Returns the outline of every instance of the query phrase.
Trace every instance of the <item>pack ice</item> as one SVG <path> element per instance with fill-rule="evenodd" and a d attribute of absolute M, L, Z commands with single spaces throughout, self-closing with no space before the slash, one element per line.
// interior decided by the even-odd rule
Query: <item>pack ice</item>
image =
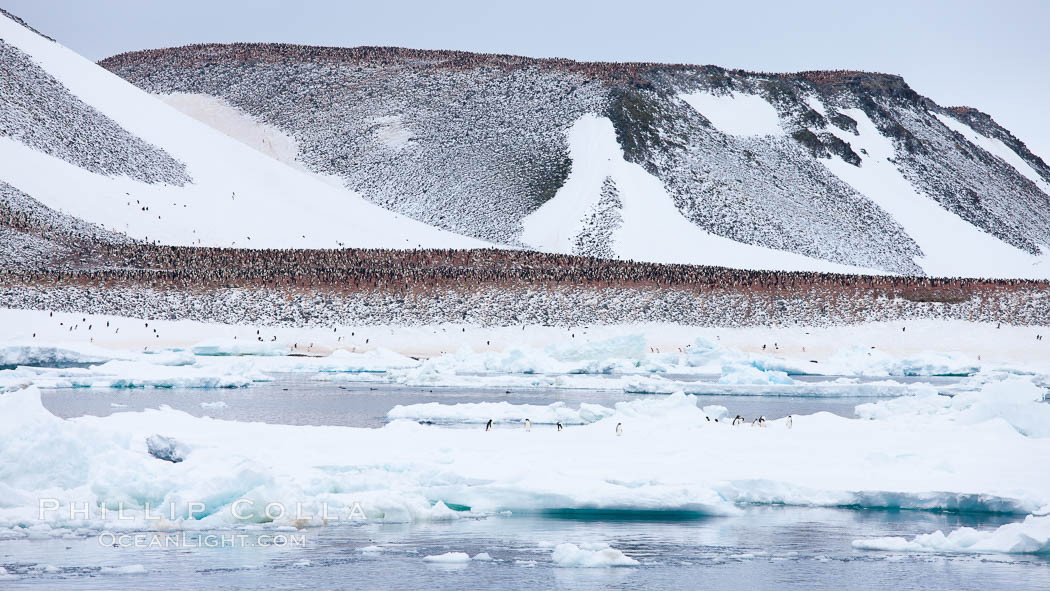
<path fill-rule="evenodd" d="M 849 419 L 825 413 L 796 417 L 790 430 L 783 421 L 771 421 L 766 429 L 710 422 L 691 396 L 679 393 L 617 404 L 606 417 L 559 431 L 546 424 L 531 429 L 456 429 L 397 419 L 383 428 L 314 427 L 242 423 L 193 416 L 168 408 L 62 420 L 41 406 L 39 390 L 33 385 L 0 395 L 0 530 L 5 537 L 55 536 L 73 530 L 307 526 L 323 524 L 326 504 L 333 518 L 356 505 L 368 519 L 394 521 L 446 519 L 500 512 L 572 515 L 734 515 L 741 503 L 848 506 L 1031 513 L 1050 504 L 1050 474 L 1038 468 L 1050 460 L 1044 390 L 1029 377 L 1002 376 L 961 397 L 927 397 L 881 402 L 861 408 L 861 418 Z M 182 462 L 161 461 L 149 454 L 148 441 L 157 434 L 179 444 Z M 257 509 L 273 502 L 297 508 L 272 520 Z M 60 507 L 38 520 L 39 500 L 52 498 Z M 230 508 L 239 500 L 248 500 L 257 511 L 236 516 Z M 87 504 L 91 515 L 71 514 L 68 507 Z M 121 504 L 130 520 L 118 522 L 115 509 Z M 625 425 L 623 437 L 614 433 L 617 422 Z M 203 503 L 190 519 L 193 502 Z"/>

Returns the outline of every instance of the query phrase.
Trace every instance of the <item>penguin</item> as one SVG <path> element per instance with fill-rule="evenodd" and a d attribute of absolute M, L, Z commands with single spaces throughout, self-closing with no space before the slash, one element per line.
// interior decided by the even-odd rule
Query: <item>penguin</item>
<path fill-rule="evenodd" d="M 563 430 L 563 426 L 561 422 L 559 421 L 556 423 L 557 431 L 559 431 L 559 432 Z"/>
<path fill-rule="evenodd" d="M 623 432 L 622 425 L 622 423 L 618 423 L 616 427 L 616 435 L 618 436 L 622 436 Z"/>
<path fill-rule="evenodd" d="M 526 418 L 525 421 L 525 431 L 530 433 L 531 429 L 531 423 L 530 419 Z"/>
<path fill-rule="evenodd" d="M 793 424 L 793 420 L 792 415 L 788 415 L 786 418 L 786 425 L 788 429 L 791 429 Z"/>
<path fill-rule="evenodd" d="M 758 426 L 764 428 L 766 427 L 766 420 L 764 416 L 760 416 L 758 423 Z"/>
<path fill-rule="evenodd" d="M 758 425 L 758 420 L 757 418 L 753 420 L 751 424 L 752 427 L 757 427 Z"/>
<path fill-rule="evenodd" d="M 486 425 L 485 430 L 486 431 L 490 431 L 492 428 L 493 423 L 492 419 L 489 419 Z"/>

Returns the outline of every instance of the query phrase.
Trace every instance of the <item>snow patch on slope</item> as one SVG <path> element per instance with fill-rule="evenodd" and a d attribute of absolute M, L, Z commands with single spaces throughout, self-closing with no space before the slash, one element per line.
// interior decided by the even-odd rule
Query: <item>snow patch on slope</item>
<path fill-rule="evenodd" d="M 183 113 L 274 159 L 293 167 L 305 170 L 296 160 L 299 150 L 297 143 L 294 138 L 274 126 L 266 124 L 219 98 L 204 94 L 179 92 L 169 94 L 155 95 L 163 102 Z"/>
<path fill-rule="evenodd" d="M 47 206 L 138 239 L 176 245 L 231 246 L 259 248 L 290 247 L 335 248 L 342 246 L 399 248 L 430 247 L 480 247 L 486 243 L 433 228 L 370 203 L 356 193 L 338 188 L 279 162 L 178 111 L 60 45 L 47 40 L 5 18 L 0 18 L 0 37 L 21 50 L 80 99 L 147 143 L 157 146 L 185 165 L 193 183 L 180 187 L 140 182 L 129 178 L 96 174 L 7 138 L 0 138 L 0 178 Z M 228 111 L 218 108 L 211 115 L 243 129 L 244 122 L 234 122 Z"/>
<path fill-rule="evenodd" d="M 1023 176 L 1031 180 L 1044 193 L 1050 195 L 1050 184 L 1044 179 L 1026 162 L 1015 152 L 998 139 L 988 137 L 979 133 L 967 124 L 947 115 L 939 113 L 933 113 L 944 125 L 964 136 L 967 140 L 983 149 L 991 155 L 998 157 L 1015 169 Z"/>
<path fill-rule="evenodd" d="M 577 120 L 568 133 L 573 170 L 557 195 L 524 219 L 522 240 L 534 248 L 548 252 L 571 253 L 589 213 L 597 206 L 606 179 L 612 178 L 619 193 L 621 225 L 612 234 L 612 249 L 618 258 L 654 262 L 714 265 L 748 269 L 786 269 L 810 271 L 881 273 L 873 270 L 833 263 L 796 254 L 742 243 L 706 232 L 683 217 L 660 181 L 639 165 L 625 160 L 610 119 L 589 114 Z"/>
<path fill-rule="evenodd" d="M 410 145 L 411 141 L 414 136 L 410 129 L 405 126 L 403 119 L 400 115 L 390 115 L 374 119 L 377 126 L 374 135 L 379 143 L 394 152 L 399 152 Z"/>
<path fill-rule="evenodd" d="M 940 206 L 936 201 L 921 193 L 904 177 L 894 163 L 895 151 L 892 141 L 883 135 L 862 109 L 850 108 L 841 111 L 857 121 L 857 137 L 829 125 L 828 130 L 851 144 L 862 156 L 861 166 L 854 166 L 837 157 L 819 160 L 829 170 L 892 216 L 918 245 L 925 255 L 915 260 L 927 274 L 936 276 L 968 276 L 1030 278 L 1045 276 L 1050 266 L 1050 259 L 1046 255 L 1034 257 L 997 239 Z"/>
<path fill-rule="evenodd" d="M 776 110 L 764 99 L 757 95 L 734 92 L 724 95 L 715 95 L 705 91 L 679 95 L 684 101 L 704 116 L 721 132 L 737 136 L 777 136 L 784 135 Z"/>
<path fill-rule="evenodd" d="M 811 108 L 815 111 L 826 117 L 828 114 L 826 108 L 821 100 L 817 96 L 813 95 L 808 95 L 805 99 L 805 103 Z"/>

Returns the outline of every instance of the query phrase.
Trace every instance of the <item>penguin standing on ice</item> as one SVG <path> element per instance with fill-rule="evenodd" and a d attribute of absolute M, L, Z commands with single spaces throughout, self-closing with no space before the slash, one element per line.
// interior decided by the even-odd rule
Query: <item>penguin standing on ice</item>
<path fill-rule="evenodd" d="M 754 418 L 751 424 L 752 427 L 758 427 L 758 425 L 759 419 L 756 418 L 755 420 Z"/>
<path fill-rule="evenodd" d="M 559 431 L 559 432 L 563 430 L 563 426 L 561 422 L 559 420 L 556 424 L 557 431 Z"/>
<path fill-rule="evenodd" d="M 766 427 L 766 420 L 764 416 L 760 416 L 759 420 L 758 421 L 758 426 L 764 428 Z"/>
<path fill-rule="evenodd" d="M 486 425 L 485 430 L 486 431 L 490 431 L 492 428 L 493 423 L 492 419 L 489 419 Z"/>
<path fill-rule="evenodd" d="M 526 433 L 531 431 L 531 423 L 530 419 L 526 418 L 524 424 Z"/>
<path fill-rule="evenodd" d="M 788 415 L 786 418 L 786 425 L 788 429 L 791 429 L 793 424 L 793 420 L 792 415 Z"/>
<path fill-rule="evenodd" d="M 736 426 L 742 423 L 743 419 L 740 415 L 736 415 L 733 420 L 731 424 L 732 426 Z"/>
<path fill-rule="evenodd" d="M 618 436 L 622 436 L 623 432 L 622 425 L 622 423 L 618 423 L 616 427 L 616 435 Z"/>

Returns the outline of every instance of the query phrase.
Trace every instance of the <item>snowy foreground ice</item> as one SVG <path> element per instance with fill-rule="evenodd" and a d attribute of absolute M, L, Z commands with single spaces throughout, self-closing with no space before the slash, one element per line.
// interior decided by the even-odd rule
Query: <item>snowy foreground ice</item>
<path fill-rule="evenodd" d="M 559 430 L 538 423 L 533 429 L 463 430 L 396 420 L 382 428 L 309 427 L 223 421 L 167 409 L 60 420 L 42 406 L 36 385 L 0 393 L 0 537 L 50 537 L 108 530 L 304 527 L 359 517 L 384 521 L 443 520 L 508 512 L 512 514 L 701 516 L 737 514 L 741 503 L 984 511 L 1023 514 L 1050 511 L 1050 473 L 1041 468 L 1050 462 L 1050 409 L 1042 400 L 1045 391 L 1029 377 L 989 376 L 981 388 L 948 398 L 935 393 L 862 405 L 855 420 L 824 413 L 795 417 L 791 428 L 781 419 L 761 428 L 710 421 L 694 398 L 680 393 L 620 403 L 592 422 Z M 147 440 L 157 434 L 178 444 L 181 462 L 165 461 L 148 453 Z M 591 560 L 590 555 L 565 550 L 566 561 Z M 285 512 L 266 516 L 264 506 L 278 502 Z M 962 546 L 969 538 L 957 532 L 945 542 Z M 1043 528 L 1043 522 L 1035 518 L 1022 524 L 1029 529 Z M 623 423 L 623 436 L 615 434 L 615 424 Z M 41 499 L 49 499 L 41 519 Z"/>

